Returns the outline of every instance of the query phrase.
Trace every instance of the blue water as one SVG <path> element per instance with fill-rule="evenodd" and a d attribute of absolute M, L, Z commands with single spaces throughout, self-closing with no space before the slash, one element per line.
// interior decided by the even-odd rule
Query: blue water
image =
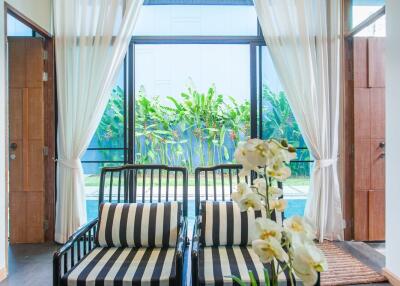
<path fill-rule="evenodd" d="M 303 215 L 306 201 L 305 199 L 289 199 L 287 208 L 285 212 L 285 217 L 290 217 L 294 215 Z M 86 200 L 87 214 L 88 220 L 90 220 L 97 217 L 98 213 L 98 201 L 96 200 Z M 191 200 L 188 203 L 188 216 L 189 224 L 192 225 L 195 217 L 195 207 L 194 202 L 195 201 Z"/>

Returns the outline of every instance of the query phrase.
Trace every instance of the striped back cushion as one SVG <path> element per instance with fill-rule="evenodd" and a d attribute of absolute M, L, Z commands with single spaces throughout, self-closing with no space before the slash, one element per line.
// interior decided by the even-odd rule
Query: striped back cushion
<path fill-rule="evenodd" d="M 243 246 L 248 245 L 254 240 L 255 226 L 255 219 L 258 217 L 266 217 L 266 212 L 261 210 L 257 211 L 250 209 L 246 212 L 241 212 L 239 206 L 235 203 L 231 201 L 201 201 L 201 220 L 202 218 L 200 241 L 204 246 L 228 246 L 239 245 Z"/>
<path fill-rule="evenodd" d="M 99 218 L 99 225 L 96 240 L 98 245 L 102 247 L 174 247 L 176 246 L 181 216 L 181 202 L 164 202 L 162 203 L 134 203 L 130 204 L 122 203 L 104 203 L 100 205 Z"/>

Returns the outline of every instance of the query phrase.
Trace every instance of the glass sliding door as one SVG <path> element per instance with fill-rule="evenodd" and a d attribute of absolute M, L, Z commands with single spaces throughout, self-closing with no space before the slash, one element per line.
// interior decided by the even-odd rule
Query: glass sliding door
<path fill-rule="evenodd" d="M 284 182 L 284 195 L 288 202 L 288 207 L 286 215 L 298 214 L 303 215 L 305 205 L 305 201 L 308 194 L 310 179 L 310 173 L 312 161 L 308 148 L 306 146 L 298 125 L 291 109 L 282 85 L 280 81 L 269 52 L 267 46 L 258 46 L 258 76 L 259 80 L 258 84 L 259 115 L 258 119 L 259 125 L 258 129 L 260 137 L 264 139 L 271 138 L 285 138 L 291 144 L 297 148 L 297 159 L 291 162 L 290 166 L 292 171 L 292 176 Z"/>
<path fill-rule="evenodd" d="M 127 122 L 126 111 L 126 102 L 124 78 L 124 68 L 122 68 L 112 91 L 110 99 L 100 122 L 87 150 L 82 157 L 82 164 L 85 177 L 85 185 L 87 212 L 88 219 L 96 218 L 98 210 L 98 199 L 101 169 L 106 166 L 117 166 L 127 163 L 127 158 L 128 148 L 126 142 L 126 126 Z"/>
<path fill-rule="evenodd" d="M 154 163 L 187 167 L 191 173 L 198 166 L 209 166 L 233 161 L 233 154 L 238 141 L 248 139 L 250 135 L 250 44 L 140 44 L 135 46 L 135 77 L 134 81 L 135 99 L 135 126 L 134 130 L 135 142 L 135 163 L 142 164 Z"/>

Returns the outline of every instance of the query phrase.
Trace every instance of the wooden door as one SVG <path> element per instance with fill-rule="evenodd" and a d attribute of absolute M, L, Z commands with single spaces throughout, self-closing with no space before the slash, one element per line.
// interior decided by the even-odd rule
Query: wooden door
<path fill-rule="evenodd" d="M 385 240 L 385 235 L 385 118 L 385 102 L 384 57 L 384 38 L 354 38 L 354 150 L 354 236 L 356 240 Z"/>
<path fill-rule="evenodd" d="M 44 88 L 43 79 L 44 73 L 43 40 L 38 38 L 18 38 L 8 37 L 9 90 L 9 172 L 9 204 L 10 226 L 10 243 L 38 243 L 44 241 L 44 166 Z"/>

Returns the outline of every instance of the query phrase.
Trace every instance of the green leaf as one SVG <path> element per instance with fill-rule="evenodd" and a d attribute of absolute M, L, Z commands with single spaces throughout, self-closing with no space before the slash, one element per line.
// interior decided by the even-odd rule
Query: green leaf
<path fill-rule="evenodd" d="M 270 279 L 268 271 L 268 269 L 264 269 L 264 274 L 266 286 L 270 286 Z"/>
<path fill-rule="evenodd" d="M 229 278 L 230 278 L 235 282 L 239 284 L 241 286 L 246 286 L 246 284 L 239 278 L 235 276 L 225 276 Z"/>
<path fill-rule="evenodd" d="M 257 281 L 252 271 L 249 271 L 249 275 L 251 284 L 251 286 L 258 286 L 257 283 Z"/>

